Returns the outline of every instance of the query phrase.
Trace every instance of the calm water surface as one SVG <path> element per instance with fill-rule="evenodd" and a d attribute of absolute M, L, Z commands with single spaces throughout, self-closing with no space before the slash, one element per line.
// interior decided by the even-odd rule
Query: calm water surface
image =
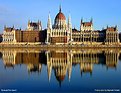
<path fill-rule="evenodd" d="M 120 93 L 121 87 L 121 50 L 88 50 L 90 49 L 81 50 L 75 51 L 77 50 L 64 50 L 66 51 L 58 50 L 53 51 L 49 50 L 40 50 L 42 51 L 36 50 L 9 50 L 5 49 L 7 50 L 1 50 L 0 53 L 0 89 L 14 89 L 19 92 L 51 92 L 59 92 L 57 91 L 64 92 L 95 92 L 97 88 L 98 89 L 117 89 Z"/>

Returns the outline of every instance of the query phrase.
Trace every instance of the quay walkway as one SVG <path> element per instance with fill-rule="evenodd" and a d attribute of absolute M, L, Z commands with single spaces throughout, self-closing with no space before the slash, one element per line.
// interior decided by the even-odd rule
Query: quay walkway
<path fill-rule="evenodd" d="M 86 45 L 88 44 L 82 45 L 83 44 L 79 45 L 50 45 L 42 44 L 44 45 L 40 44 L 0 44 L 0 48 L 46 48 L 44 49 L 49 48 L 68 48 L 69 49 L 74 48 L 78 49 L 79 48 L 95 48 L 99 49 L 100 48 L 121 48 L 121 44 L 109 45 L 90 45 L 92 44 Z"/>

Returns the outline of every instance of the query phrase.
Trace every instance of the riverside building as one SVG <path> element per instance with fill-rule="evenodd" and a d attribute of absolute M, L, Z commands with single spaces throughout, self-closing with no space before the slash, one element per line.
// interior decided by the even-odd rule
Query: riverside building
<path fill-rule="evenodd" d="M 61 6 L 58 14 L 57 14 L 54 21 L 54 25 L 52 26 L 50 15 L 50 13 L 48 17 L 47 30 L 47 41 L 46 39 L 47 44 L 69 44 L 72 40 L 72 28 L 70 15 L 68 18 L 68 23 L 66 22 L 66 18 L 64 14 L 62 13 L 61 8 Z"/>
<path fill-rule="evenodd" d="M 93 19 L 91 18 L 92 19 L 88 22 L 84 22 L 83 18 L 82 20 L 81 18 L 80 26 L 80 30 L 75 29 L 77 28 L 72 28 L 71 18 L 70 14 L 67 20 L 63 12 L 62 11 L 61 6 L 59 10 L 59 11 L 54 20 L 54 24 L 53 25 L 51 21 L 50 12 L 48 16 L 47 29 L 42 30 L 42 25 L 41 21 L 36 22 L 28 21 L 27 29 L 23 30 L 19 29 L 15 29 L 13 25 L 13 27 L 6 27 L 5 25 L 4 30 L 2 36 L 3 39 L 2 43 L 6 43 L 6 44 L 10 43 L 14 44 L 25 43 L 34 43 L 41 44 L 45 43 L 49 45 L 67 45 L 74 44 L 72 45 L 81 44 L 117 44 L 120 42 L 119 37 L 118 29 L 117 26 L 112 27 L 108 27 L 107 25 L 107 28 L 100 30 L 94 30 L 93 23 Z"/>

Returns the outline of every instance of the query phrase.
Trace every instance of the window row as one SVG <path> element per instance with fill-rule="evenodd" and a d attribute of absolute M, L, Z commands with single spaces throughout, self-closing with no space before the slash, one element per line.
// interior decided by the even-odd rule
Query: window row
<path fill-rule="evenodd" d="M 67 36 L 67 32 L 52 32 L 52 36 L 56 35 L 60 35 L 58 36 L 62 35 Z"/>

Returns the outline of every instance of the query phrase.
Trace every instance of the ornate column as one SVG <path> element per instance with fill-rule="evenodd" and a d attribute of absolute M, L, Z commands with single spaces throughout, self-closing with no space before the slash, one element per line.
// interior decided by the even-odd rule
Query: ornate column
<path fill-rule="evenodd" d="M 14 38 L 13 36 L 13 42 L 16 43 L 16 35 L 15 37 L 16 34 L 14 29 L 13 32 L 14 36 L 13 34 Z"/>

